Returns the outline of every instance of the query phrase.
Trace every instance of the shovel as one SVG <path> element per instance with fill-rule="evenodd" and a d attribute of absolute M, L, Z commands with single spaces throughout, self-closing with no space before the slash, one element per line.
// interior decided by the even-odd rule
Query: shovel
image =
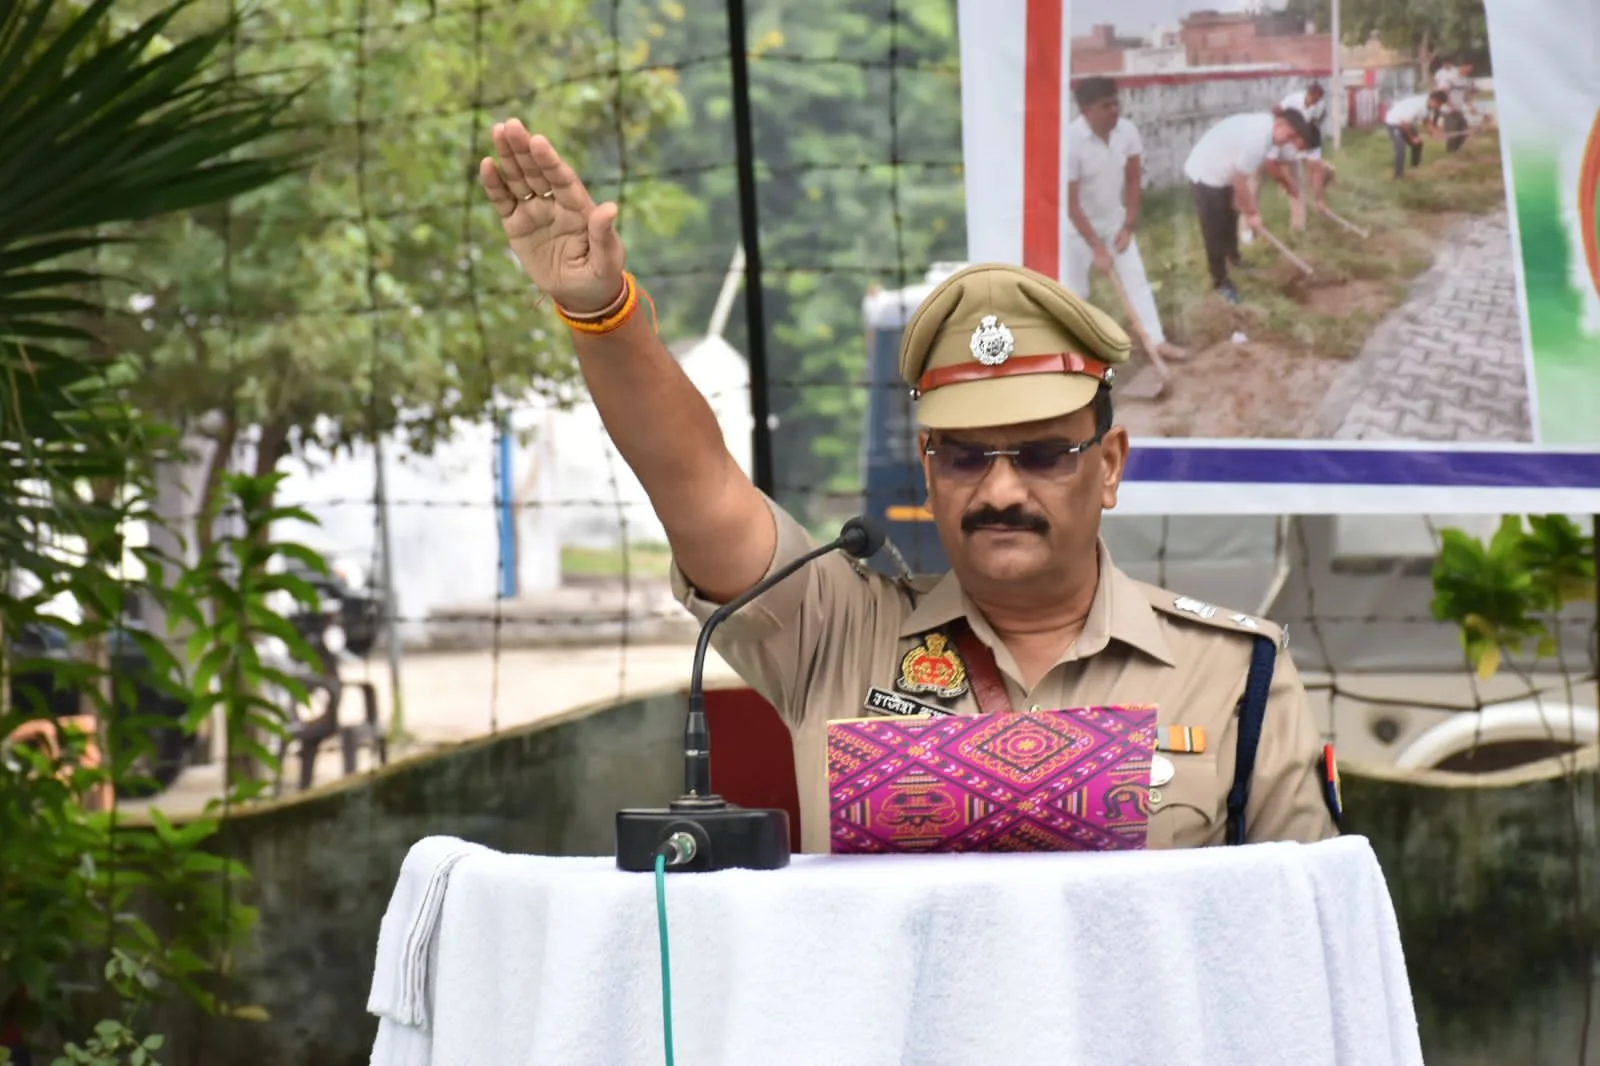
<path fill-rule="evenodd" d="M 1371 236 L 1369 231 L 1342 217 L 1324 205 L 1319 205 L 1318 209 L 1320 213 L 1343 228 L 1357 235 L 1364 240 Z"/>
<path fill-rule="evenodd" d="M 1298 269 L 1308 276 L 1314 273 L 1312 267 L 1305 261 L 1299 257 L 1263 225 L 1259 227 L 1258 232 L 1274 245 L 1278 251 Z"/>
<path fill-rule="evenodd" d="M 1150 359 L 1157 374 L 1155 380 L 1143 375 L 1121 393 L 1128 398 L 1143 400 L 1155 399 L 1165 392 L 1171 373 L 1128 296 L 1118 272 L 1114 268 L 1106 272 L 1131 325 L 1138 341 Z"/>

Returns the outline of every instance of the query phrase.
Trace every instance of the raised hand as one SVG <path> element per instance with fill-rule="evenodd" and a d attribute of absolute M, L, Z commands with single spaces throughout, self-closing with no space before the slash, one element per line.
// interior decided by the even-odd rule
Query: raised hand
<path fill-rule="evenodd" d="M 513 119 L 493 126 L 493 139 L 498 160 L 487 156 L 480 162 L 480 181 L 501 219 L 510 246 L 532 282 L 568 311 L 580 314 L 597 312 L 612 306 L 622 290 L 626 251 L 613 225 L 618 213 L 616 203 L 596 204 L 575 172 L 560 156 L 545 137 L 531 135 L 520 120 Z"/>

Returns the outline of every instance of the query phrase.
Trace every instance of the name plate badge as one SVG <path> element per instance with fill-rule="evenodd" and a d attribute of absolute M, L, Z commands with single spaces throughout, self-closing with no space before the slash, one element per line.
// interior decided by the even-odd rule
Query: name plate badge
<path fill-rule="evenodd" d="M 952 715 L 948 710 L 872 686 L 867 693 L 863 705 L 868 709 L 906 717 L 912 717 L 925 715 L 939 717 Z"/>

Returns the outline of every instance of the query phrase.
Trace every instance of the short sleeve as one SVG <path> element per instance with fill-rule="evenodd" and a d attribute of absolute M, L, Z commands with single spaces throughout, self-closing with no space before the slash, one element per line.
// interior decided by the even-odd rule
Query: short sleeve
<path fill-rule="evenodd" d="M 1246 813 L 1247 842 L 1286 841 L 1312 843 L 1339 835 L 1324 797 L 1321 779 L 1322 736 L 1313 718 L 1303 681 L 1286 648 L 1278 653 Z"/>
<path fill-rule="evenodd" d="M 1124 160 L 1143 156 L 1142 136 L 1135 124 L 1124 119 L 1119 122 L 1124 143 L 1123 152 Z"/>
<path fill-rule="evenodd" d="M 717 628 L 710 646 L 750 685 L 792 722 L 802 718 L 824 644 L 842 640 L 847 647 L 872 615 L 879 596 L 874 576 L 859 572 L 842 552 L 833 552 L 815 560 L 746 605 Z M 764 578 L 816 547 L 817 543 L 795 518 L 769 498 L 767 502 L 776 525 L 776 548 Z M 699 595 L 674 561 L 669 572 L 673 597 L 703 624 L 720 605 Z"/>

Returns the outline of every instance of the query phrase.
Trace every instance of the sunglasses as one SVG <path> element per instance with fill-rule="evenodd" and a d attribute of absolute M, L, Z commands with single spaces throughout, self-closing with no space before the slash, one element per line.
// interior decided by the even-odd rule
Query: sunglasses
<path fill-rule="evenodd" d="M 996 457 L 1006 457 L 1021 476 L 1043 480 L 1066 480 L 1079 470 L 1081 454 L 1101 441 L 1104 433 L 1097 433 L 1095 437 L 1083 442 L 1049 440 L 1024 442 L 1011 449 L 998 449 L 979 444 L 947 439 L 929 443 L 923 451 L 932 459 L 932 469 L 941 478 L 961 482 L 976 482 L 986 476 Z"/>

